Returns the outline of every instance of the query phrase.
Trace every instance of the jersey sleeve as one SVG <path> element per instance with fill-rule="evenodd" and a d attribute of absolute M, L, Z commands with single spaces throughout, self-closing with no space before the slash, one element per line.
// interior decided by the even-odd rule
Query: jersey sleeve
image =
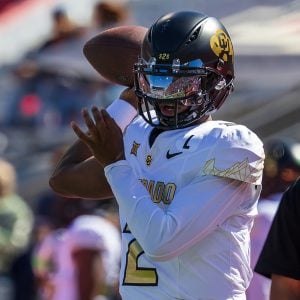
<path fill-rule="evenodd" d="M 198 177 L 192 182 L 178 192 L 169 206 L 167 210 L 163 210 L 151 201 L 151 197 L 146 189 L 135 176 L 131 168 L 126 161 L 119 161 L 106 167 L 105 172 L 108 180 L 119 204 L 120 210 L 124 213 L 130 229 L 133 234 L 139 242 L 147 255 L 156 260 L 167 260 L 181 254 L 187 249 L 203 239 L 234 213 L 237 213 L 242 204 L 246 202 L 253 204 L 257 199 L 259 192 L 253 185 L 240 181 L 212 176 L 206 176 Z"/>
<path fill-rule="evenodd" d="M 205 164 L 203 169 L 204 175 L 210 175 L 233 179 L 254 184 L 261 184 L 263 166 L 264 162 L 264 153 L 263 144 L 256 134 L 244 126 L 231 123 L 228 123 L 222 131 L 212 132 L 211 138 L 216 140 L 219 142 L 215 143 L 209 141 L 206 143 L 214 145 Z"/>
<path fill-rule="evenodd" d="M 293 278 L 300 281 L 300 262 L 299 258 L 300 248 L 300 221 L 300 179 L 298 179 L 297 183 L 290 187 L 284 194 L 281 201 L 274 219 L 270 230 L 262 251 L 255 267 L 256 272 L 266 277 L 270 278 L 272 274 L 277 274 Z"/>

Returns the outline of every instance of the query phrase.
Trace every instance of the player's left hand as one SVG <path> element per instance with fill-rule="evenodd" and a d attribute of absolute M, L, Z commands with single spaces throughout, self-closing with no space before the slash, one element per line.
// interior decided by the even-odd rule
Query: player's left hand
<path fill-rule="evenodd" d="M 97 107 L 92 107 L 92 117 L 86 108 L 82 110 L 82 115 L 86 124 L 88 129 L 88 133 L 84 133 L 81 129 L 76 122 L 72 122 L 71 126 L 75 133 L 81 141 L 85 143 L 90 149 L 94 156 L 103 167 L 119 160 L 125 159 L 124 151 L 123 136 L 122 131 L 114 120 L 104 109 L 99 110 Z"/>

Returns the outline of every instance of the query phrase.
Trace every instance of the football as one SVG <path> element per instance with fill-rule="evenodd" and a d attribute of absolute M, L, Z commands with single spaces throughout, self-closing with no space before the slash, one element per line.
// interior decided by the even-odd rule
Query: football
<path fill-rule="evenodd" d="M 114 27 L 101 32 L 89 40 L 84 44 L 83 51 L 84 55 L 93 68 L 103 77 L 109 81 L 117 84 L 130 87 L 134 85 L 134 80 L 133 65 L 137 62 L 139 55 L 140 57 L 141 46 L 147 30 L 147 28 L 142 26 L 117 26 L 119 27 Z"/>

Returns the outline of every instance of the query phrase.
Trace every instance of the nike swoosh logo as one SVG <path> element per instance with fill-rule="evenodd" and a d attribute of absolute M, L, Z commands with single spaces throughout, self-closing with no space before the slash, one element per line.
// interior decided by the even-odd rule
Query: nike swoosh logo
<path fill-rule="evenodd" d="M 167 159 L 173 158 L 174 157 L 183 153 L 184 152 L 178 152 L 172 153 L 168 152 L 171 150 L 168 150 L 166 156 Z"/>
<path fill-rule="evenodd" d="M 173 158 L 174 157 L 183 153 L 184 152 L 178 152 L 172 153 L 168 152 L 171 150 L 168 150 L 166 156 L 167 159 Z M 186 141 L 183 146 L 183 149 L 188 149 L 191 147 L 188 144 L 190 140 L 195 136 L 193 135 L 191 135 Z"/>

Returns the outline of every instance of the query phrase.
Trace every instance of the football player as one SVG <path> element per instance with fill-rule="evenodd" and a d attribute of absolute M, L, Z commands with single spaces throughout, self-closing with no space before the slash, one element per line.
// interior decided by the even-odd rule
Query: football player
<path fill-rule="evenodd" d="M 125 90 L 118 99 L 106 110 L 93 107 L 91 113 L 83 109 L 83 117 L 89 131 L 85 133 L 75 122 L 71 125 L 79 139 L 65 154 L 50 179 L 50 185 L 58 192 L 70 197 L 105 198 L 113 194 L 118 202 L 122 235 L 122 260 L 120 276 L 120 292 L 123 299 L 245 299 L 245 293 L 252 275 L 249 260 L 249 235 L 256 212 L 257 200 L 260 194 L 264 154 L 262 142 L 253 132 L 244 126 L 229 122 L 212 120 L 211 114 L 219 109 L 233 89 L 234 71 L 233 61 L 234 57 L 232 42 L 223 24 L 217 19 L 196 11 L 181 11 L 167 14 L 159 18 L 148 31 L 142 45 L 141 57 L 135 65 L 135 92 L 137 96 L 138 115 L 136 117 L 135 98 L 130 89 Z"/>

